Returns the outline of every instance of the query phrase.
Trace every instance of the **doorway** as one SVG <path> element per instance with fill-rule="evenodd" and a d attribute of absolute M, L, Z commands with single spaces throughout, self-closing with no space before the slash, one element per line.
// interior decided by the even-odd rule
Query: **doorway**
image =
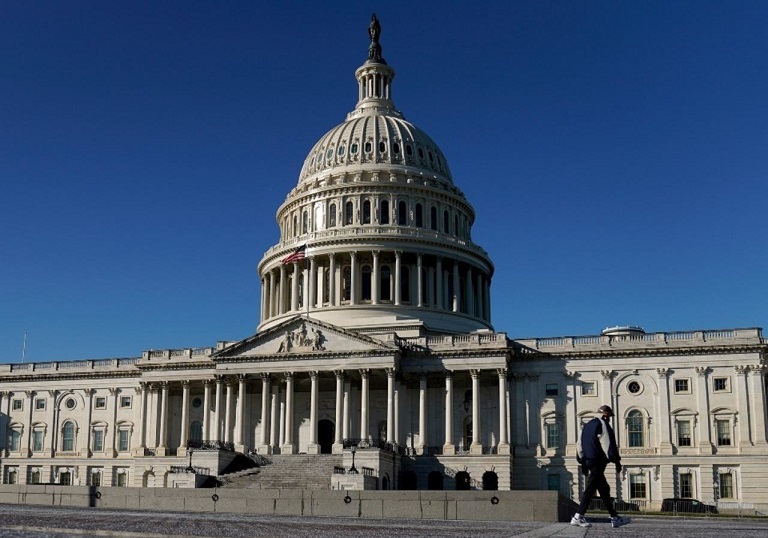
<path fill-rule="evenodd" d="M 335 436 L 335 425 L 331 420 L 323 419 L 318 422 L 318 443 L 320 446 L 320 454 L 331 454 Z"/>

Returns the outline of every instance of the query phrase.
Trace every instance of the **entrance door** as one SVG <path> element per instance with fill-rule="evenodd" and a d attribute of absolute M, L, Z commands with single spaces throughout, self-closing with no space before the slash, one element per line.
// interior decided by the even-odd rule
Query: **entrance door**
<path fill-rule="evenodd" d="M 335 435 L 335 426 L 333 422 L 327 419 L 323 419 L 318 422 L 318 440 L 321 450 L 321 454 L 328 454 L 332 453 L 332 447 Z"/>

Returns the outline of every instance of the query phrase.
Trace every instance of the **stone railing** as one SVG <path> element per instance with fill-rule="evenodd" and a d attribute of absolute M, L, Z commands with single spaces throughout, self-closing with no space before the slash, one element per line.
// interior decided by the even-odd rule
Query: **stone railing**
<path fill-rule="evenodd" d="M 501 332 L 499 333 L 484 333 L 453 335 L 418 337 L 398 337 L 397 341 L 402 344 L 416 346 L 423 348 L 460 347 L 490 345 L 506 345 L 507 341 L 507 337 L 506 333 Z"/>
<path fill-rule="evenodd" d="M 66 361 L 31 363 L 0 364 L 0 375 L 5 372 L 42 372 L 46 374 L 66 370 L 68 374 L 69 372 L 79 370 L 108 369 L 129 368 L 133 369 L 139 358 L 125 358 L 119 359 L 80 360 Z"/>
<path fill-rule="evenodd" d="M 204 348 L 168 349 L 162 350 L 150 350 L 142 352 L 142 360 L 151 360 L 149 361 L 160 359 L 168 360 L 177 359 L 193 358 L 197 359 L 206 358 L 215 352 L 215 348 L 211 347 L 206 347 Z"/>

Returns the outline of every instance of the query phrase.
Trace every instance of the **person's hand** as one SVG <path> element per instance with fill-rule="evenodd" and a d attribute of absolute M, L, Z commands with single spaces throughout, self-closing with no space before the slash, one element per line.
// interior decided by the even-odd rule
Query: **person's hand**
<path fill-rule="evenodd" d="M 617 474 L 618 473 L 621 473 L 622 469 L 622 464 L 617 462 L 615 465 Z"/>

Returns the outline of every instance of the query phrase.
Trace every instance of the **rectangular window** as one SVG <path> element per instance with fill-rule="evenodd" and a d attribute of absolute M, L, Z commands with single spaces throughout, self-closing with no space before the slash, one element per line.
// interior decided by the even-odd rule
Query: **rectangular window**
<path fill-rule="evenodd" d="M 581 391 L 582 395 L 589 396 L 596 396 L 596 386 L 594 382 L 582 382 L 581 387 Z"/>
<path fill-rule="evenodd" d="M 40 429 L 35 429 L 37 430 L 33 430 L 33 440 L 32 438 L 33 450 L 35 452 L 42 452 L 44 449 L 44 431 Z"/>
<path fill-rule="evenodd" d="M 20 446 L 21 432 L 15 429 L 10 431 L 9 438 L 9 450 L 16 451 L 20 450 Z"/>
<path fill-rule="evenodd" d="M 6 484 L 18 484 L 18 467 L 8 467 L 6 473 Z"/>
<path fill-rule="evenodd" d="M 129 451 L 129 437 L 130 431 L 126 429 L 122 429 L 124 430 L 119 430 L 118 435 L 118 451 Z"/>
<path fill-rule="evenodd" d="M 679 475 L 680 493 L 680 498 L 693 498 L 693 475 L 690 473 L 682 473 Z"/>
<path fill-rule="evenodd" d="M 106 409 L 106 397 L 96 397 L 95 399 L 94 408 L 97 409 Z"/>
<path fill-rule="evenodd" d="M 689 379 L 675 379 L 675 393 L 689 393 L 690 391 Z"/>
<path fill-rule="evenodd" d="M 126 487 L 128 483 L 128 476 L 127 472 L 118 472 L 116 476 L 116 485 L 119 487 Z"/>
<path fill-rule="evenodd" d="M 46 400 L 41 398 L 35 400 L 35 409 L 38 410 L 45 410 L 46 406 Z"/>
<path fill-rule="evenodd" d="M 558 448 L 560 445 L 560 431 L 558 423 L 551 423 L 545 425 L 546 431 L 546 436 L 547 448 Z"/>
<path fill-rule="evenodd" d="M 29 483 L 34 484 L 39 484 L 41 481 L 41 472 L 39 468 L 31 468 L 30 471 Z"/>
<path fill-rule="evenodd" d="M 59 484 L 62 485 L 71 485 L 72 481 L 72 475 L 70 471 L 67 470 L 65 471 L 60 472 L 59 477 Z"/>
<path fill-rule="evenodd" d="M 16 411 L 23 410 L 23 400 L 19 399 L 15 399 L 13 400 L 12 401 L 12 410 Z"/>
<path fill-rule="evenodd" d="M 642 499 L 646 498 L 646 483 L 644 474 L 631 474 L 630 477 L 630 497 Z"/>
<path fill-rule="evenodd" d="M 730 420 L 716 420 L 717 440 L 717 446 L 731 446 L 731 441 Z"/>
<path fill-rule="evenodd" d="M 97 470 L 95 470 L 91 473 L 90 478 L 90 485 L 93 486 L 101 486 L 101 472 Z"/>
<path fill-rule="evenodd" d="M 716 392 L 725 392 L 729 391 L 729 382 L 728 384 L 729 379 L 726 377 L 720 377 L 718 378 L 714 378 L 713 383 L 713 390 Z"/>
<path fill-rule="evenodd" d="M 559 394 L 559 385 L 556 383 L 547 383 L 545 386 L 545 392 L 546 396 L 558 396 Z"/>
<path fill-rule="evenodd" d="M 120 407 L 123 408 L 130 408 L 132 405 L 132 397 L 130 396 L 122 396 L 120 399 Z"/>
<path fill-rule="evenodd" d="M 720 489 L 720 498 L 734 498 L 733 475 L 730 473 L 719 473 Z"/>
<path fill-rule="evenodd" d="M 678 427 L 678 446 L 683 447 L 683 446 L 688 447 L 692 446 L 691 427 L 691 422 L 686 420 L 687 421 L 679 421 L 677 425 Z"/>
<path fill-rule="evenodd" d="M 103 451 L 104 439 L 104 430 L 93 430 L 93 452 L 99 452 Z"/>

